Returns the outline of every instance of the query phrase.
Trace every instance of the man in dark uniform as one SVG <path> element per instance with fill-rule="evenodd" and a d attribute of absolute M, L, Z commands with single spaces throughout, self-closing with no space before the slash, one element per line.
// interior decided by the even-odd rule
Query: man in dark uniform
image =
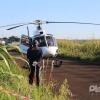
<path fill-rule="evenodd" d="M 39 86 L 39 70 L 41 66 L 40 61 L 42 57 L 42 49 L 38 47 L 39 44 L 37 40 L 34 40 L 31 47 L 29 47 L 29 49 L 27 51 L 27 57 L 29 61 L 30 69 L 29 80 L 29 84 L 31 84 L 32 85 L 34 81 L 33 78 L 34 78 L 35 70 L 35 65 L 33 65 L 33 62 L 37 62 L 36 67 L 36 85 Z"/>

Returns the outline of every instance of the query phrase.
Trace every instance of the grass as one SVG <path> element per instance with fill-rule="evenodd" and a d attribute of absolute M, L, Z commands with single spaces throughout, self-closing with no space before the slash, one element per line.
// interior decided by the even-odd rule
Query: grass
<path fill-rule="evenodd" d="M 61 87 L 60 87 L 58 92 L 54 91 L 55 86 L 57 85 L 53 80 L 53 79 L 46 83 L 42 83 L 38 88 L 35 84 L 32 86 L 30 86 L 28 82 L 28 78 L 26 72 L 21 67 L 16 64 L 14 58 L 20 59 L 26 61 L 20 57 L 14 57 L 10 55 L 7 49 L 10 49 L 14 47 L 9 48 L 11 47 L 1 47 L 1 52 L 0 52 L 2 59 L 0 61 L 0 89 L 2 88 L 3 89 L 7 91 L 12 92 L 16 94 L 19 94 L 26 97 L 31 98 L 33 99 L 31 100 L 71 100 L 71 91 L 69 90 L 69 86 L 67 80 L 65 79 L 66 80 L 62 83 Z M 16 97 L 3 92 L 0 90 L 0 100 L 20 100 L 20 99 Z M 16 48 L 20 51 L 20 50 L 17 46 Z M 6 54 L 5 56 L 3 53 L 4 51 Z M 52 72 L 51 73 L 52 75 Z"/>
<path fill-rule="evenodd" d="M 20 59 L 26 61 L 20 57 L 15 57 L 10 55 L 8 51 L 13 49 L 13 50 L 17 48 L 16 52 L 17 51 L 18 51 L 22 53 L 18 47 L 16 46 L 3 46 L 5 47 L 0 47 L 0 57 L 2 58 L 0 61 L 0 90 L 2 88 L 5 90 L 12 92 L 16 94 L 19 94 L 26 97 L 31 98 L 34 100 L 71 100 L 71 91 L 69 90 L 69 86 L 67 80 L 64 81 L 59 89 L 60 90 L 56 92 L 54 88 L 55 88 L 58 83 L 57 84 L 54 80 L 53 82 L 53 78 L 52 76 L 52 80 L 46 83 L 44 83 L 38 87 L 34 84 L 31 88 L 28 82 L 28 78 L 26 72 L 21 67 L 16 64 L 14 59 Z M 59 56 L 61 56 L 63 58 L 69 59 L 67 58 L 81 60 L 92 62 L 100 62 L 100 40 L 92 40 L 82 41 L 64 40 L 57 40 L 59 48 Z M 17 98 L 16 97 L 0 91 L 0 100 L 19 100 L 21 99 Z M 52 69 L 51 72 L 50 74 L 52 74 Z M 5 54 L 6 52 L 6 56 Z M 43 74 L 45 74 L 44 72 Z"/>
<path fill-rule="evenodd" d="M 59 56 L 61 56 L 63 58 L 69 59 L 67 58 L 81 60 L 91 62 L 95 62 L 99 63 L 100 61 L 100 40 L 91 40 L 81 41 L 67 40 L 57 40 L 59 48 Z"/>
<path fill-rule="evenodd" d="M 55 92 L 54 94 L 52 87 L 53 89 L 54 87 L 53 85 L 56 83 L 52 81 L 48 82 L 48 84 L 43 84 L 39 86 L 41 87 L 37 87 L 34 83 L 33 87 L 30 87 L 29 83 L 28 82 L 27 74 L 26 74 L 25 70 L 21 69 L 19 66 L 15 66 L 13 63 L 10 67 L 12 73 L 13 71 L 13 74 L 8 73 L 8 71 L 6 67 L 6 65 L 4 65 L 4 62 L 3 64 L 1 60 L 0 64 L 0 68 L 2 68 L 4 71 L 4 73 L 0 70 L 0 86 L 4 89 L 8 91 L 12 92 L 16 94 L 19 94 L 26 97 L 31 98 L 34 100 L 69 100 L 70 98 L 71 93 L 69 89 L 69 86 L 67 80 L 65 80 L 63 84 L 61 86 L 58 93 Z M 0 100 L 21 100 L 15 97 L 2 92 L 0 92 Z"/>

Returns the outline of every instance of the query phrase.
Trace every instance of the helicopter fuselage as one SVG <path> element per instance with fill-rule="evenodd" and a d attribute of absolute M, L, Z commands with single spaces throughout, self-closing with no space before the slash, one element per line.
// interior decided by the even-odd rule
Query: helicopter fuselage
<path fill-rule="evenodd" d="M 57 56 L 58 52 L 58 47 L 55 37 L 51 34 L 46 34 L 45 31 L 41 30 L 37 30 L 39 31 L 36 31 L 33 37 L 29 37 L 23 34 L 22 35 L 21 37 L 19 46 L 23 53 L 26 54 L 27 54 L 27 50 L 29 47 L 29 41 L 31 38 L 32 42 L 34 39 L 38 40 L 39 44 L 39 46 L 42 50 L 43 54 L 43 58 L 53 58 Z"/>

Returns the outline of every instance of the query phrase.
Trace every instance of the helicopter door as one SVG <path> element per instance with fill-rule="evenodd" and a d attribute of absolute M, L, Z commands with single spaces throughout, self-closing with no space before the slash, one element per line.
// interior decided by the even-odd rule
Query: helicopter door
<path fill-rule="evenodd" d="M 29 48 L 31 41 L 32 43 L 32 38 L 25 35 L 22 35 L 20 39 L 20 43 L 19 46 L 23 53 L 27 54 L 27 49 Z"/>

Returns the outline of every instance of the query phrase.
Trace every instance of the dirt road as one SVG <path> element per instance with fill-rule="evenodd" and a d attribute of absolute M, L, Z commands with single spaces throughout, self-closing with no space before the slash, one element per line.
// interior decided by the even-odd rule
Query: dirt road
<path fill-rule="evenodd" d="M 74 100 L 100 100 L 100 66 L 88 64 L 77 62 L 78 61 L 63 60 L 63 65 L 59 68 L 54 68 L 53 77 L 60 82 L 60 83 L 64 81 L 65 77 L 67 79 L 70 86 L 71 87 L 69 87 L 72 92 L 74 95 Z M 89 92 L 89 87 L 92 91 L 93 89 L 93 92 Z M 96 87 L 97 85 L 97 89 Z M 92 86 L 94 87 L 91 87 Z"/>
<path fill-rule="evenodd" d="M 74 95 L 73 99 L 76 100 L 100 100 L 100 66 L 83 63 L 77 61 L 65 60 L 61 60 L 63 61 L 62 66 L 58 68 L 54 68 L 53 74 L 53 78 L 59 82 L 59 84 L 63 84 L 61 83 L 66 79 L 68 80 L 68 84 L 71 86 L 69 88 Z M 23 66 L 23 63 L 19 61 L 18 63 L 22 66 Z M 93 91 L 94 92 L 89 92 L 89 88 Z M 12 54 L 19 55 L 15 53 L 14 53 L 10 53 Z M 48 75 L 48 71 L 49 71 L 48 69 L 47 73 Z M 47 68 L 50 69 L 50 68 L 51 67 Z"/>

